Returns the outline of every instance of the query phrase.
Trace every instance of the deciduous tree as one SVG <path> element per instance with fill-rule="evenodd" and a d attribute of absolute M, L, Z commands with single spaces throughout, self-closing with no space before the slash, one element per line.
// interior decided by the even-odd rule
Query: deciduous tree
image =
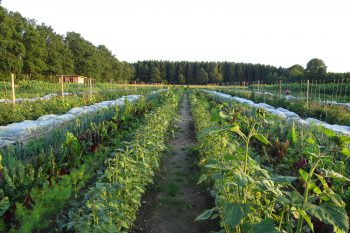
<path fill-rule="evenodd" d="M 308 79 L 322 79 L 326 78 L 327 71 L 327 67 L 322 59 L 314 58 L 307 63 L 306 70 L 306 75 Z"/>

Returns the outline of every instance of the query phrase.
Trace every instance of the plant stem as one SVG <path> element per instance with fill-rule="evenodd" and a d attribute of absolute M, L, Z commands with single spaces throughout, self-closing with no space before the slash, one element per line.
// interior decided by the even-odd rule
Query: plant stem
<path fill-rule="evenodd" d="M 249 142 L 249 137 L 245 142 L 245 158 L 244 169 L 244 173 L 247 174 L 247 170 L 248 156 Z"/>
<path fill-rule="evenodd" d="M 309 184 L 313 175 L 314 172 L 316 168 L 321 160 L 322 159 L 318 159 L 313 166 L 308 175 L 307 182 L 306 180 L 305 186 L 302 209 L 305 210 L 305 205 L 306 205 L 308 200 Z M 297 233 L 301 233 L 303 220 L 302 216 L 299 216 L 297 227 Z"/>
<path fill-rule="evenodd" d="M 286 222 L 289 223 L 290 222 L 290 218 L 291 210 L 289 207 L 286 218 Z M 287 224 L 288 231 L 286 232 L 291 233 L 292 231 L 292 229 L 290 224 Z"/>
<path fill-rule="evenodd" d="M 280 232 L 281 228 L 281 227 L 284 217 L 285 210 L 283 209 L 282 213 L 281 213 L 279 225 L 278 229 Z"/>

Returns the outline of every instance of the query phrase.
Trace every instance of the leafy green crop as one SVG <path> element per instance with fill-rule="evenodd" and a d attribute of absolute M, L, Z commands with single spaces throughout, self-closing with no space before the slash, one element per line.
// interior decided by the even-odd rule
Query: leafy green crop
<path fill-rule="evenodd" d="M 343 168 L 342 161 L 349 161 L 344 155 L 349 147 L 349 139 L 320 128 L 305 129 L 279 122 L 280 120 L 259 110 L 249 109 L 233 103 L 222 103 L 200 93 L 192 96 L 191 101 L 201 156 L 202 174 L 198 183 L 212 185 L 212 193 L 216 200 L 216 207 L 198 216 L 197 220 L 213 219 L 220 216 L 223 232 L 305 232 L 306 229 L 317 232 L 324 232 L 321 227 L 330 226 L 337 232 L 347 232 L 349 228 L 349 220 L 345 207 L 349 202 L 345 203 L 342 199 L 342 190 L 349 188 L 348 171 Z M 270 143 L 273 139 L 277 142 L 288 139 L 291 141 L 288 147 Z M 270 156 L 274 153 L 284 153 L 278 160 L 273 160 Z M 219 111 L 220 118 L 209 116 Z M 279 126 L 285 124 L 284 130 Z"/>
<path fill-rule="evenodd" d="M 84 199 L 85 204 L 82 209 L 70 211 L 69 216 L 70 221 L 66 225 L 66 230 L 82 232 L 126 232 L 132 224 L 135 219 L 136 212 L 140 205 L 141 197 L 145 190 L 146 185 L 151 182 L 154 175 L 154 170 L 158 170 L 161 153 L 166 149 L 165 143 L 166 137 L 169 133 L 168 129 L 175 115 L 178 103 L 178 96 L 169 91 L 166 103 L 160 107 L 154 112 L 147 115 L 145 123 L 135 132 L 133 141 L 125 143 L 125 147 L 116 151 L 112 158 L 105 161 L 106 170 L 98 179 L 95 185 L 90 187 Z"/>
<path fill-rule="evenodd" d="M 70 201 L 74 203 L 82 196 L 81 190 L 94 183 L 99 173 L 105 169 L 103 163 L 110 155 L 114 149 L 120 147 L 124 140 L 128 141 L 133 135 L 133 131 L 139 127 L 146 114 L 164 102 L 167 97 L 163 95 L 156 98 L 151 98 L 147 100 L 143 97 L 137 103 L 133 104 L 126 102 L 124 108 L 117 109 L 111 120 L 103 121 L 98 124 L 91 123 L 87 130 L 77 135 L 67 132 L 64 139 L 59 147 L 43 151 L 38 155 L 24 161 L 17 160 L 9 166 L 9 163 L 0 170 L 2 177 L 0 182 L 3 193 L 3 208 L 2 219 L 5 219 L 4 224 L 4 228 L 25 232 L 37 231 L 54 227 L 50 219 L 61 212 L 67 205 Z"/>

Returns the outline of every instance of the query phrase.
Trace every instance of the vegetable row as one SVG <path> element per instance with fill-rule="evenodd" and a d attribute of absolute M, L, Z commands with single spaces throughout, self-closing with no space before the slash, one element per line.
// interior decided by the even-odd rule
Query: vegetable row
<path fill-rule="evenodd" d="M 305 99 L 297 99 L 281 98 L 277 95 L 260 95 L 255 92 L 238 91 L 233 89 L 217 89 L 220 91 L 227 94 L 251 100 L 255 102 L 261 102 L 266 103 L 275 107 L 281 107 L 287 109 L 296 113 L 302 117 L 313 117 L 320 120 L 325 121 L 330 124 L 334 124 L 345 125 L 350 126 L 350 115 L 349 106 L 347 105 L 328 104 L 324 103 L 322 104 L 318 101 L 310 101 L 307 107 Z"/>
<path fill-rule="evenodd" d="M 59 96 L 46 100 L 40 100 L 32 102 L 24 102 L 18 103 L 14 106 L 10 103 L 0 103 L 0 126 L 7 125 L 12 123 L 19 122 L 26 120 L 34 120 L 44 115 L 51 114 L 62 114 L 75 107 L 90 105 L 103 101 L 116 99 L 124 95 L 139 94 L 146 94 L 154 90 L 158 90 L 155 88 L 150 88 L 140 88 L 136 89 L 122 88 L 116 89 L 112 91 L 105 91 L 93 94 L 92 96 L 88 95 L 73 95 L 67 96 L 63 99 Z"/>
<path fill-rule="evenodd" d="M 127 232 L 134 222 L 136 213 L 140 205 L 142 195 L 145 191 L 147 184 L 152 183 L 154 172 L 159 169 L 159 165 L 162 152 L 166 149 L 166 140 L 171 131 L 170 130 L 174 117 L 177 113 L 178 101 L 178 95 L 169 92 L 166 103 L 155 111 L 147 115 L 145 124 L 140 127 L 135 133 L 133 140 L 128 143 L 124 148 L 115 152 L 114 156 L 105 162 L 107 168 L 99 178 L 94 186 L 88 189 L 83 201 L 85 203 L 83 207 L 78 210 L 74 210 L 69 213 L 69 221 L 67 225 L 68 230 L 82 232 Z"/>
<path fill-rule="evenodd" d="M 200 163 L 203 173 L 198 182 L 209 186 L 216 201 L 216 207 L 206 211 L 196 218 L 202 220 L 220 217 L 221 232 L 348 232 L 349 228 L 350 199 L 349 176 L 350 160 L 350 138 L 336 134 L 324 128 L 318 127 L 305 128 L 272 115 L 259 108 L 253 108 L 231 101 L 223 101 L 207 94 L 197 93 L 191 99 L 201 159 Z"/>
<path fill-rule="evenodd" d="M 26 99 L 33 98 L 39 98 L 51 94 L 56 94 L 61 95 L 62 88 L 61 83 L 58 83 L 58 78 L 55 82 L 49 82 L 34 80 L 15 80 L 15 88 L 16 98 L 28 98 Z M 89 92 L 89 86 L 86 84 L 68 83 L 64 83 L 64 92 L 73 94 L 77 94 L 87 92 Z M 117 90 L 121 88 L 121 84 L 110 83 L 104 82 L 106 83 L 93 83 L 92 86 L 93 91 L 99 92 L 109 90 Z M 11 86 L 11 82 L 0 82 L 0 99 L 12 99 Z M 133 87 L 129 89 L 134 89 Z"/>
<path fill-rule="evenodd" d="M 349 80 L 340 80 L 336 83 L 326 83 L 320 80 L 314 81 L 310 80 L 309 85 L 309 99 L 315 101 L 331 101 L 346 102 L 350 102 L 349 94 L 350 88 L 350 84 Z M 282 82 L 281 84 L 265 85 L 256 85 L 258 84 L 249 85 L 248 89 L 254 91 L 259 89 L 259 91 L 268 92 L 279 95 L 281 90 L 283 95 L 287 90 L 292 95 L 299 97 L 306 97 L 307 89 L 307 82 L 303 82 L 289 83 Z"/>
<path fill-rule="evenodd" d="M 146 116 L 165 104 L 168 98 L 166 92 L 150 99 L 141 98 L 136 104 L 126 102 L 124 107 L 116 107 L 114 116 L 97 124 L 91 123 L 89 127 L 82 132 L 78 130 L 74 133 L 66 132 L 60 145 L 45 149 L 41 153 L 22 160 L 7 158 L 6 161 L 2 161 L 0 169 L 1 177 L 0 181 L 1 193 L 0 202 L 2 219 L 0 223 L 1 231 L 18 232 L 47 231 L 55 229 L 61 229 L 66 226 L 62 221 L 70 209 L 79 205 L 83 195 L 81 190 L 86 190 L 97 185 L 107 168 L 109 158 L 114 158 L 116 149 L 125 147 L 132 138 L 136 136 L 135 131 L 150 117 Z"/>
<path fill-rule="evenodd" d="M 257 108 L 261 108 L 270 113 L 278 116 L 282 118 L 285 118 L 291 121 L 295 121 L 298 125 L 299 124 L 306 126 L 315 125 L 319 125 L 331 130 L 335 132 L 350 136 L 350 126 L 342 125 L 334 125 L 323 122 L 314 118 L 309 118 L 303 119 L 297 114 L 281 107 L 275 108 L 268 104 L 264 103 L 259 103 L 257 104 L 250 100 L 244 98 L 236 97 L 238 96 L 233 96 L 219 92 L 214 91 L 210 91 L 204 90 L 206 91 L 214 94 L 221 98 L 230 100 L 234 100 L 237 102 L 241 103 Z"/>

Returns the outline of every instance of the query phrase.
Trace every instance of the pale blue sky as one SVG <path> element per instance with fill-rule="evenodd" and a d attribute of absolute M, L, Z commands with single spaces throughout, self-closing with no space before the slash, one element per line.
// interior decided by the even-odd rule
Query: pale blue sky
<path fill-rule="evenodd" d="M 40 23 L 51 25 L 59 34 L 64 34 L 68 31 L 74 31 L 80 33 L 83 37 L 96 45 L 104 44 L 121 60 L 132 62 L 139 60 L 183 60 L 226 61 L 259 63 L 287 67 L 297 64 L 305 66 L 309 60 L 316 57 L 324 60 L 329 71 L 342 72 L 350 72 L 350 33 L 349 29 L 350 17 L 350 1 L 346 0 L 171 0 L 101 0 L 97 1 L 87 0 L 3 0 L 2 5 L 6 8 L 13 11 L 19 11 L 24 17 L 36 19 Z"/>

